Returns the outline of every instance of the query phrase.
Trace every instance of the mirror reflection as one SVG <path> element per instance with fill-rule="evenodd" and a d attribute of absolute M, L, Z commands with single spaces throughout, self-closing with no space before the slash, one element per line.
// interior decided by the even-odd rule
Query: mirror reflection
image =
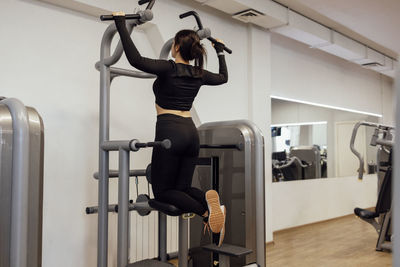
<path fill-rule="evenodd" d="M 323 122 L 307 123 L 287 125 L 274 125 L 271 127 L 272 139 L 272 149 L 273 181 L 284 181 L 319 178 L 327 178 L 327 121 Z"/>
<path fill-rule="evenodd" d="M 359 166 L 358 159 L 351 153 L 350 146 L 351 133 L 355 124 L 360 121 L 378 122 L 379 118 L 364 114 L 322 107 L 277 99 L 271 99 L 271 113 L 272 123 L 271 127 L 272 147 L 272 178 L 274 182 L 336 177 L 345 177 L 357 175 Z M 362 154 L 366 160 L 365 170 L 375 169 L 366 167 L 376 165 L 376 148 L 369 145 L 368 137 L 370 129 L 366 128 L 361 130 L 356 139 L 355 146 Z"/>

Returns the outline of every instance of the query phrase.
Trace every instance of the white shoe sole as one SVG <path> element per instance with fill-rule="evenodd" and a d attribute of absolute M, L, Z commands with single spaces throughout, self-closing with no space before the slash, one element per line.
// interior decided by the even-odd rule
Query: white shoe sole
<path fill-rule="evenodd" d="M 220 232 L 224 225 L 225 219 L 225 217 L 221 209 L 220 204 L 219 197 L 218 193 L 214 190 L 210 190 L 206 192 L 206 199 L 209 211 L 209 217 L 208 221 L 210 228 L 213 233 L 220 233 Z"/>

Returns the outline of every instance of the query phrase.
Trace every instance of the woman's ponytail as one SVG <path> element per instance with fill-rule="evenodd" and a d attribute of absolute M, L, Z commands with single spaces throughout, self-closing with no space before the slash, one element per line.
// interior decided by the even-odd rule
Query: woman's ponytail
<path fill-rule="evenodd" d="M 200 67 L 198 68 L 203 69 L 204 65 L 204 56 L 206 53 L 205 49 L 201 43 L 199 42 L 201 41 L 196 41 L 194 42 L 193 42 L 191 50 L 191 56 L 194 58 L 195 62 L 195 66 Z"/>
<path fill-rule="evenodd" d="M 204 66 L 204 59 L 206 55 L 206 51 L 204 47 L 200 42 L 200 38 L 196 32 L 192 30 L 181 30 L 176 34 L 175 39 L 175 45 L 179 45 L 179 50 L 181 55 L 183 59 L 189 61 L 194 60 L 195 66 L 199 67 L 202 70 Z"/>

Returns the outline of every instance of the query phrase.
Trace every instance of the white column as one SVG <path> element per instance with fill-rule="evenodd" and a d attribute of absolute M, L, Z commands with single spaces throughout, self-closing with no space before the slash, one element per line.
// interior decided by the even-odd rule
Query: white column
<path fill-rule="evenodd" d="M 249 108 L 249 119 L 255 123 L 261 130 L 264 136 L 265 148 L 265 182 L 266 212 L 266 241 L 269 242 L 273 240 L 272 231 L 272 194 L 271 189 L 272 181 L 271 158 L 271 135 L 270 131 L 271 117 L 271 103 L 270 99 L 271 83 L 271 39 L 270 32 L 249 24 L 248 29 L 248 68 Z"/>

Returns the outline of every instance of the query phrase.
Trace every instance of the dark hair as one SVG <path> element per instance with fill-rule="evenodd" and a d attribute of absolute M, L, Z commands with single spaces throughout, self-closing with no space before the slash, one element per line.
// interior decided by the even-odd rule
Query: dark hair
<path fill-rule="evenodd" d="M 198 35 L 195 31 L 191 30 L 180 30 L 175 36 L 175 45 L 179 45 L 179 51 L 183 59 L 188 61 L 195 60 L 195 66 L 199 67 L 202 71 L 204 64 L 204 59 L 206 56 L 206 51 L 202 44 L 200 43 L 200 39 Z"/>

